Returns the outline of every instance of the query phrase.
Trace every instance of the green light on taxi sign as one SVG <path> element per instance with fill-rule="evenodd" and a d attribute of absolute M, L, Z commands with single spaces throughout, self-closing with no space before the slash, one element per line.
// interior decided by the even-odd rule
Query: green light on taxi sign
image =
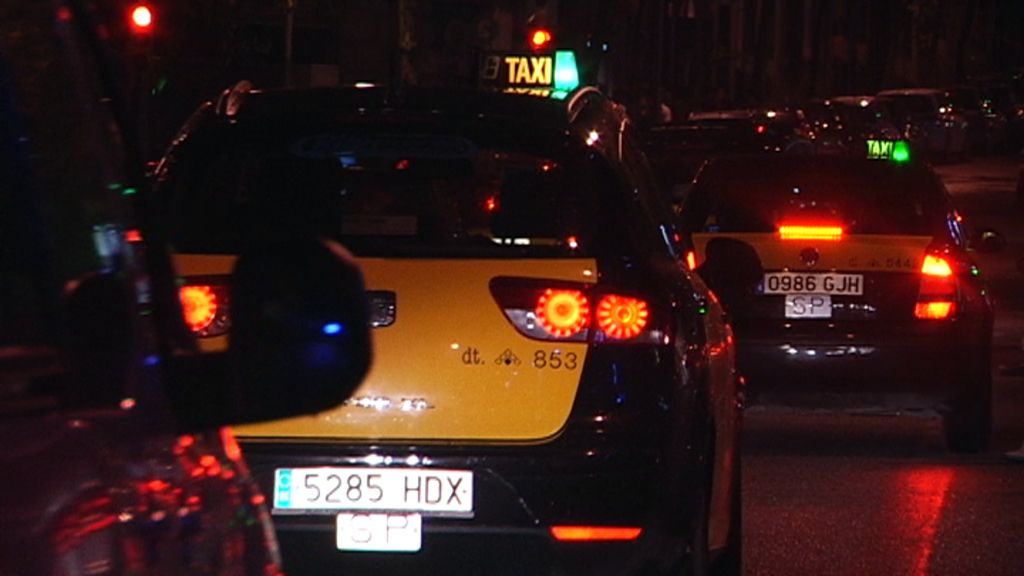
<path fill-rule="evenodd" d="M 553 87 L 556 92 L 563 92 L 567 93 L 578 87 L 580 83 L 577 65 L 574 53 L 570 51 L 555 51 L 554 74 L 554 85 Z"/>
<path fill-rule="evenodd" d="M 910 160 L 909 146 L 905 140 L 878 140 L 870 139 L 866 141 L 867 151 L 866 158 L 877 160 L 888 160 L 899 163 L 904 163 Z"/>
<path fill-rule="evenodd" d="M 907 142 L 901 140 L 894 143 L 893 152 L 891 158 L 894 162 L 902 163 L 910 160 L 909 147 Z"/>

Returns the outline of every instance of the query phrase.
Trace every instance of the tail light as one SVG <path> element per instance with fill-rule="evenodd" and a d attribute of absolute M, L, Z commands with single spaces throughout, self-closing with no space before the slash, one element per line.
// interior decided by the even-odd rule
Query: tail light
<path fill-rule="evenodd" d="M 221 282 L 202 283 L 198 282 L 189 282 L 179 288 L 179 295 L 185 322 L 195 335 L 202 337 L 210 337 L 226 334 L 230 326 L 230 300 L 226 284 Z"/>
<path fill-rule="evenodd" d="M 640 334 L 647 324 L 649 313 L 647 302 L 641 299 L 621 296 L 614 294 L 609 294 L 602 297 L 598 305 L 596 316 L 599 329 L 611 338 L 618 340 L 630 339 Z"/>
<path fill-rule="evenodd" d="M 838 241 L 842 239 L 843 233 L 843 227 L 834 225 L 814 225 L 792 224 L 784 224 L 777 227 L 781 240 L 808 240 L 831 241 Z"/>
<path fill-rule="evenodd" d="M 546 332 L 558 338 L 564 338 L 573 336 L 588 326 L 590 313 L 588 300 L 580 290 L 554 290 L 549 288 L 539 297 L 535 311 L 537 319 Z"/>
<path fill-rule="evenodd" d="M 589 284 L 533 279 L 500 277 L 493 279 L 490 286 L 492 295 L 508 319 L 519 332 L 528 337 L 540 340 L 575 342 L 595 342 L 641 344 L 664 344 L 670 341 L 665 323 L 666 315 L 645 297 L 608 287 Z"/>
<path fill-rule="evenodd" d="M 944 252 L 926 254 L 922 263 L 920 285 L 918 301 L 915 306 L 914 316 L 919 319 L 938 320 L 948 318 L 955 314 L 958 289 L 956 277 L 949 255 Z"/>
<path fill-rule="evenodd" d="M 558 541 L 582 542 L 605 541 L 629 541 L 638 539 L 642 533 L 642 527 L 596 526 L 551 526 L 550 531 L 551 535 Z"/>

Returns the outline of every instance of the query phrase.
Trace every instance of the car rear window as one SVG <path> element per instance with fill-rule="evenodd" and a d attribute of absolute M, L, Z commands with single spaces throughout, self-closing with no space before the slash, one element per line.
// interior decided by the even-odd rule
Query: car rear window
<path fill-rule="evenodd" d="M 235 253 L 248 242 L 298 227 L 338 239 L 357 254 L 370 256 L 449 257 L 588 257 L 623 242 L 622 201 L 609 166 L 600 155 L 562 145 L 543 152 L 536 147 L 445 133 L 378 133 L 363 131 L 319 132 L 241 142 L 184 156 L 173 164 L 169 194 L 170 235 L 177 251 L 192 253 Z"/>
<path fill-rule="evenodd" d="M 930 171 L 923 167 L 899 165 L 878 161 L 847 161 L 843 159 L 807 157 L 796 160 L 777 157 L 779 161 L 753 160 L 749 163 L 734 159 L 709 165 L 700 175 L 683 208 L 684 227 L 691 232 L 775 232 L 780 224 L 788 222 L 830 222 L 842 224 L 847 232 L 857 234 L 937 235 L 943 232 L 950 208 L 947 194 L 941 184 Z"/>

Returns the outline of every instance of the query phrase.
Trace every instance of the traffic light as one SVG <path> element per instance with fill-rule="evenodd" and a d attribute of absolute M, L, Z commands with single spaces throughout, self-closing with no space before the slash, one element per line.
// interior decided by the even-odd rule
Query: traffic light
<path fill-rule="evenodd" d="M 553 40 L 553 35 L 548 29 L 542 28 L 535 28 L 530 30 L 528 40 L 531 49 L 535 51 L 540 51 L 549 48 Z"/>
<path fill-rule="evenodd" d="M 150 5 L 145 3 L 140 3 L 132 6 L 129 10 L 128 15 L 131 31 L 135 34 L 148 34 L 152 32 L 154 24 L 154 14 Z"/>

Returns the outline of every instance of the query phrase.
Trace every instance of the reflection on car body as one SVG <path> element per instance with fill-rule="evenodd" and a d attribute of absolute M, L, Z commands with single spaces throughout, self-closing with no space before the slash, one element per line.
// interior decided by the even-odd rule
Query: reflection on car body
<path fill-rule="evenodd" d="M 343 408 L 308 417 L 237 429 L 247 456 L 272 505 L 287 569 L 301 572 L 387 573 L 616 574 L 668 569 L 687 561 L 701 570 L 706 548 L 729 574 L 740 569 L 738 398 L 730 331 L 704 285 L 681 264 L 681 245 L 672 225 L 672 212 L 651 186 L 648 168 L 632 142 L 632 128 L 620 111 L 594 89 L 582 88 L 560 100 L 468 90 L 368 87 L 229 93 L 239 103 L 232 114 L 208 104 L 188 123 L 158 171 L 161 198 L 186 284 L 216 287 L 239 249 L 293 221 L 350 246 L 365 271 L 375 329 L 375 364 L 368 379 Z M 195 323 L 207 351 L 223 347 L 225 337 L 207 329 L 220 312 L 209 311 Z"/>
<path fill-rule="evenodd" d="M 692 234 L 699 271 L 724 301 L 737 333 L 740 370 L 749 378 L 752 397 L 792 399 L 807 394 L 817 401 L 834 394 L 848 401 L 876 403 L 880 397 L 890 406 L 938 408 L 944 415 L 946 444 L 956 451 L 982 451 L 988 443 L 991 423 L 991 379 L 989 361 L 993 316 L 991 303 L 967 245 L 962 225 L 939 178 L 924 164 L 838 157 L 734 157 L 712 161 L 702 170 L 682 210 L 684 228 Z"/>

